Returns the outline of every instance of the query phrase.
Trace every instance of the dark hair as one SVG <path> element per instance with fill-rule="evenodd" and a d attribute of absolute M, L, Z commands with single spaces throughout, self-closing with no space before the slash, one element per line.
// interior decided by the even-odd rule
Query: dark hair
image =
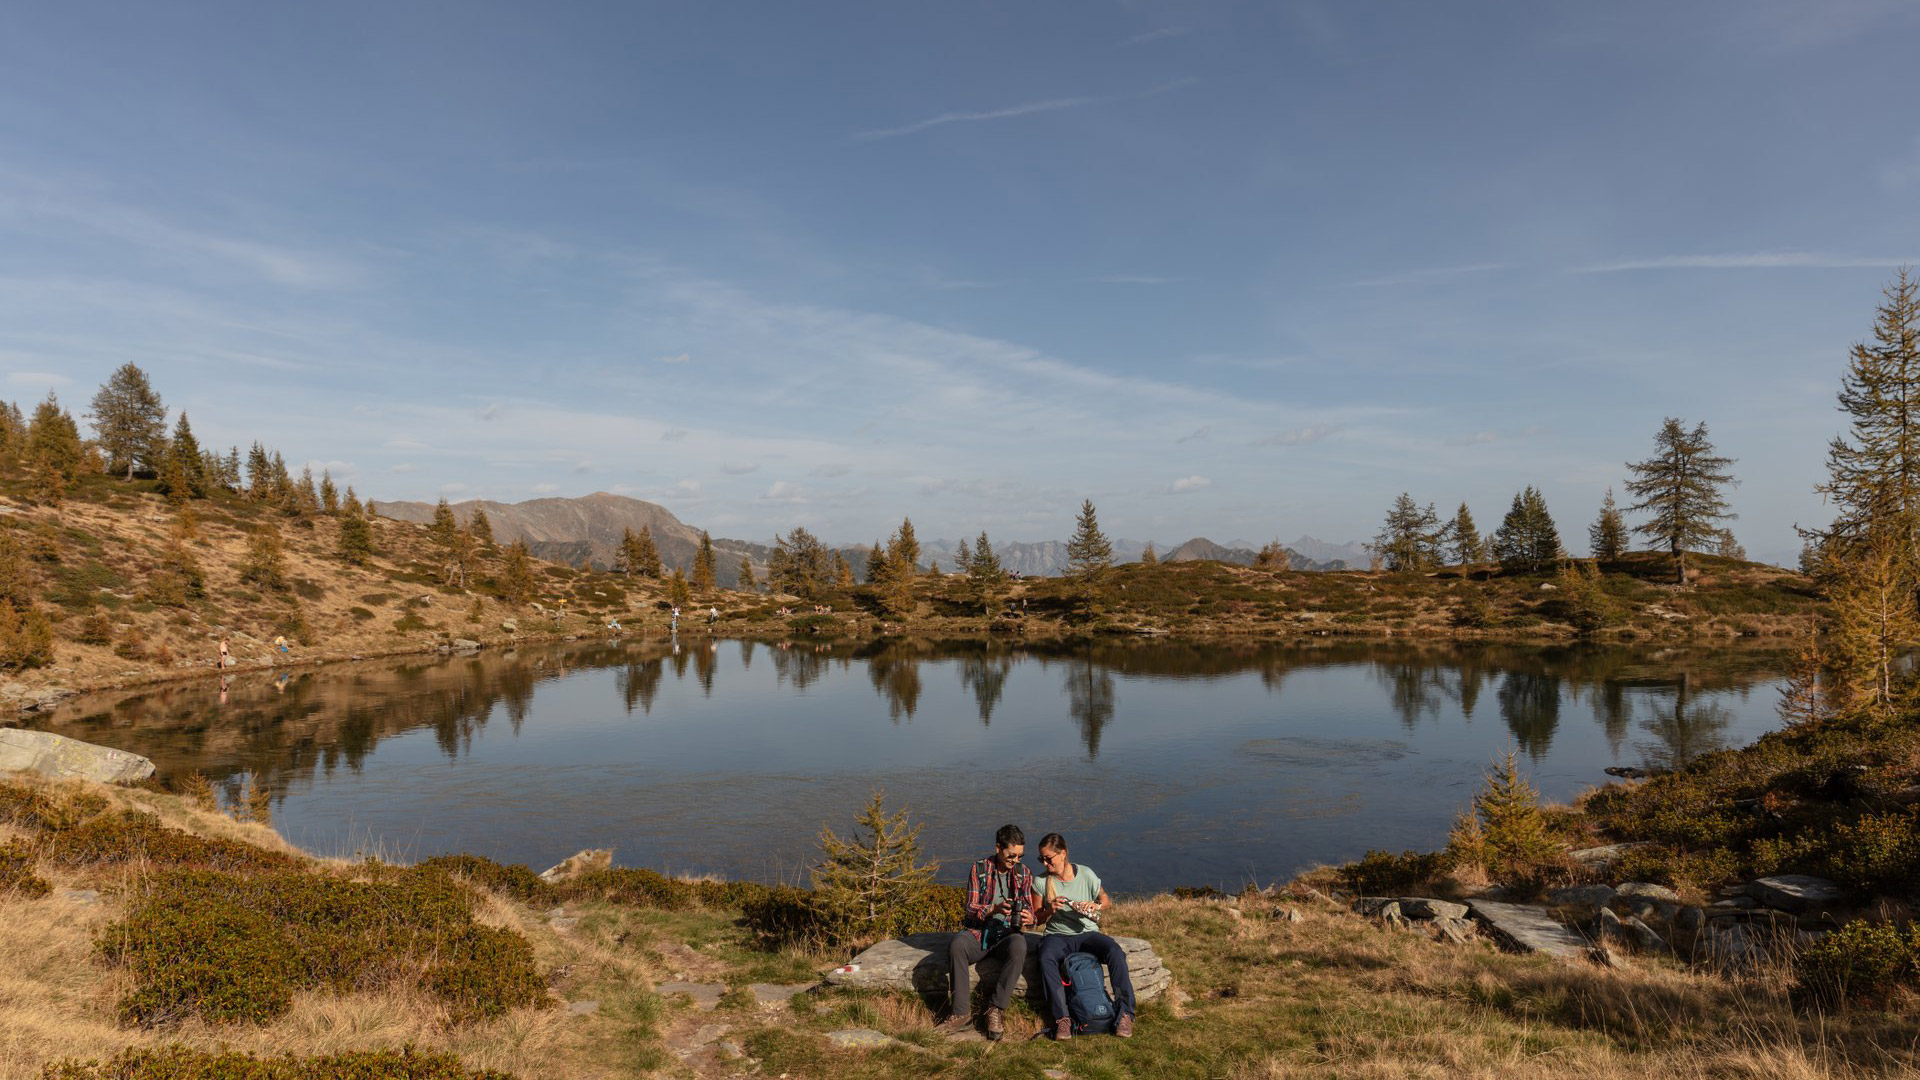
<path fill-rule="evenodd" d="M 1063 852 L 1067 850 L 1067 844 L 1063 836 L 1056 832 L 1045 834 L 1039 844 L 1039 849 L 1043 851 L 1049 850 Z"/>
<path fill-rule="evenodd" d="M 1007 824 L 998 829 L 995 835 L 995 841 L 998 848 L 1004 849 L 1017 844 L 1024 846 L 1025 840 L 1023 832 L 1017 825 Z"/>

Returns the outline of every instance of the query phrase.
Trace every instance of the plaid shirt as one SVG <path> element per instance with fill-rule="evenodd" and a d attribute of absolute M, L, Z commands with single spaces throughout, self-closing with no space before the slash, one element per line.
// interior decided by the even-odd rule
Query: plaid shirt
<path fill-rule="evenodd" d="M 983 940 L 983 934 L 995 903 L 994 896 L 996 883 L 1002 886 L 1008 897 L 1022 910 L 1030 912 L 1035 909 L 1032 872 L 1023 862 L 1010 871 L 999 870 L 995 856 L 989 856 L 974 863 L 970 868 L 965 909 L 965 927 L 979 940 Z"/>

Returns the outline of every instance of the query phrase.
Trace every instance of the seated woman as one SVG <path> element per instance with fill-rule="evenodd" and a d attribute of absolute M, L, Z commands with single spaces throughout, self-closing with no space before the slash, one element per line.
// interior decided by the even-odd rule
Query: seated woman
<path fill-rule="evenodd" d="M 1087 952 L 1106 966 L 1114 995 L 1115 1013 L 1114 1035 L 1125 1038 L 1133 1034 L 1135 1003 L 1124 951 L 1114 939 L 1098 931 L 1098 918 L 1110 901 L 1097 875 L 1090 868 L 1070 862 L 1065 840 L 1059 833 L 1048 833 L 1038 844 L 1044 876 L 1044 900 L 1035 915 L 1044 924 L 1039 952 L 1039 965 L 1051 1013 L 1055 1018 L 1055 1040 L 1065 1040 L 1073 1036 L 1061 967 L 1069 954 Z"/>

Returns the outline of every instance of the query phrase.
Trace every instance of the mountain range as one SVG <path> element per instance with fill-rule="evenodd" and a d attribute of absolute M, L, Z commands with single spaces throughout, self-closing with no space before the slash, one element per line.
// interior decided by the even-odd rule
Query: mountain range
<path fill-rule="evenodd" d="M 613 567 L 623 531 L 650 528 L 665 565 L 690 569 L 702 534 L 659 504 L 603 492 L 572 498 L 543 498 L 514 503 L 476 500 L 453 504 L 452 509 L 463 524 L 471 520 L 475 509 L 484 509 L 497 542 L 525 541 L 536 557 L 573 566 Z M 1025 576 L 1054 576 L 1067 572 L 1066 541 L 996 543 L 995 550 L 1004 568 Z M 1359 543 L 1332 544 L 1307 536 L 1289 545 L 1291 567 L 1300 570 L 1334 570 L 1367 565 L 1368 553 Z M 718 557 L 717 576 L 721 586 L 736 586 L 741 559 L 748 559 L 758 580 L 764 580 L 772 544 L 715 537 L 712 541 Z M 1207 559 L 1250 566 L 1260 545 L 1238 539 L 1222 545 L 1201 537 L 1170 548 L 1155 544 L 1160 559 L 1170 561 Z M 410 501 L 373 502 L 371 506 L 382 517 L 423 524 L 431 522 L 435 504 Z M 921 541 L 921 565 L 953 570 L 958 540 Z M 1112 543 L 1115 562 L 1138 561 L 1148 542 L 1115 538 Z M 869 544 L 837 547 L 859 577 L 863 577 Z"/>

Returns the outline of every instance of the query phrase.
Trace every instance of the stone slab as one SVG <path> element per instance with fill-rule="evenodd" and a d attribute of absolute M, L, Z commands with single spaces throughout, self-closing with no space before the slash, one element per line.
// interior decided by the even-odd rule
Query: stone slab
<path fill-rule="evenodd" d="M 1430 919 L 1459 919 L 1467 917 L 1469 910 L 1467 905 L 1429 898 L 1403 897 L 1398 901 L 1402 914 L 1409 918 L 1425 920 Z"/>
<path fill-rule="evenodd" d="M 748 988 L 758 1005 L 765 1006 L 782 1004 L 799 994 L 812 990 L 816 983 L 781 984 L 753 983 Z"/>
<path fill-rule="evenodd" d="M 827 985 L 857 989 L 886 989 L 917 992 L 925 1002 L 943 1007 L 950 992 L 948 950 L 953 933 L 929 933 L 882 941 L 859 954 L 848 964 L 825 974 Z M 1156 1000 L 1173 978 L 1146 939 L 1120 936 L 1114 937 L 1125 953 L 1137 1002 Z M 1044 999 L 1038 968 L 1040 934 L 1027 934 L 1028 947 L 1025 968 L 1013 991 L 1037 1002 Z M 975 969 L 974 985 L 986 986 L 997 976 L 999 960 L 991 956 Z"/>
<path fill-rule="evenodd" d="M 1468 902 L 1473 915 L 1486 925 L 1498 940 L 1521 952 L 1538 952 L 1564 959 L 1582 959 L 1591 945 L 1582 935 L 1553 919 L 1544 907 L 1477 900 Z"/>
<path fill-rule="evenodd" d="M 834 1046 L 845 1049 L 849 1048 L 868 1049 L 885 1047 L 896 1042 L 893 1038 L 878 1030 L 867 1028 L 851 1028 L 829 1033 L 826 1037 Z"/>
<path fill-rule="evenodd" d="M 1786 874 L 1760 878 L 1749 883 L 1746 888 L 1747 895 L 1769 907 L 1798 914 L 1843 902 L 1848 895 L 1842 887 L 1829 880 L 1812 876 Z"/>
<path fill-rule="evenodd" d="M 1678 893 L 1669 887 L 1657 884 L 1644 882 L 1627 882 L 1617 886 L 1616 895 L 1620 898 L 1640 898 L 1677 904 L 1681 899 Z"/>
<path fill-rule="evenodd" d="M 1636 848 L 1646 846 L 1646 842 L 1629 842 L 1579 849 L 1569 853 L 1569 858 L 1583 866 L 1599 869 L 1610 865 L 1628 852 Z"/>
<path fill-rule="evenodd" d="M 727 988 L 723 984 L 675 981 L 658 984 L 655 988 L 656 993 L 665 996 L 685 994 L 691 998 L 697 1008 L 703 1011 L 709 1011 L 717 1008 Z"/>
<path fill-rule="evenodd" d="M 54 779 L 77 778 L 106 783 L 133 783 L 150 777 L 156 768 L 149 759 L 124 751 L 80 741 L 51 733 L 0 727 L 0 771 L 31 771 Z"/>

